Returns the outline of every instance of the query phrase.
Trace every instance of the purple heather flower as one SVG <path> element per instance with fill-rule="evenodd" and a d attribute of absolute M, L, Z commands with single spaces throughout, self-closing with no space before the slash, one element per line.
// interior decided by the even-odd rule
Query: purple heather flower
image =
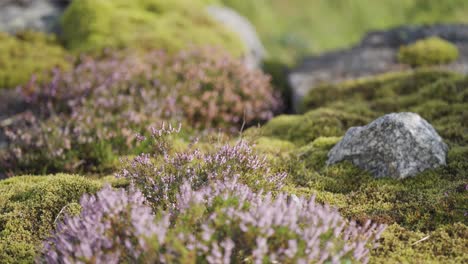
<path fill-rule="evenodd" d="M 44 242 L 43 259 L 49 263 L 68 263 L 78 261 L 88 263 L 119 263 L 122 258 L 137 260 L 148 248 L 147 239 L 156 236 L 161 244 L 164 240 L 169 224 L 168 216 L 164 216 L 158 223 L 149 206 L 145 205 L 145 199 L 140 191 L 134 190 L 127 192 L 123 190 L 113 190 L 110 186 L 106 186 L 95 195 L 84 195 L 80 202 L 82 209 L 80 216 L 67 216 L 50 238 Z"/>

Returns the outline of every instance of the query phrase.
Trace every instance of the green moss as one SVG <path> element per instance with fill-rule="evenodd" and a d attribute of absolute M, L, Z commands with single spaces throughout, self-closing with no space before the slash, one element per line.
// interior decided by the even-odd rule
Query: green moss
<path fill-rule="evenodd" d="M 261 128 L 261 133 L 269 137 L 274 137 L 285 140 L 291 139 L 290 134 L 292 131 L 292 127 L 300 125 L 300 124 L 303 119 L 303 117 L 299 115 L 279 115 L 269 121 L 266 125 Z"/>
<path fill-rule="evenodd" d="M 370 121 L 367 117 L 358 114 L 350 113 L 340 110 L 336 110 L 328 108 L 321 108 L 311 111 L 310 111 L 303 115 L 282 115 L 274 118 L 262 128 L 263 135 L 293 142 L 299 145 L 303 145 L 313 141 L 314 140 L 319 137 L 331 137 L 342 136 L 349 127 L 354 126 L 363 125 Z"/>
<path fill-rule="evenodd" d="M 415 43 L 405 46 L 400 47 L 398 54 L 398 59 L 401 63 L 408 64 L 414 67 L 423 66 L 429 66 L 433 65 L 446 64 L 454 61 L 458 58 L 459 54 L 457 46 L 438 37 L 431 37 L 429 38 L 417 41 Z"/>
<path fill-rule="evenodd" d="M 324 149 L 328 150 L 329 149 L 338 143 L 342 138 L 340 137 L 319 137 L 316 139 L 311 143 L 312 147 L 319 149 Z"/>
<path fill-rule="evenodd" d="M 292 142 L 273 138 L 263 137 L 261 137 L 254 141 L 254 149 L 264 153 L 273 154 L 271 155 L 279 156 L 285 154 L 286 154 L 291 151 L 296 147 Z"/>
<path fill-rule="evenodd" d="M 426 233 L 410 231 L 396 224 L 390 225 L 382 235 L 380 246 L 372 251 L 370 263 L 460 263 L 464 263 L 468 261 L 468 257 L 466 253 L 468 250 L 468 228 L 465 224 L 459 223 L 440 227 L 435 231 Z"/>
<path fill-rule="evenodd" d="M 318 166 L 316 162 L 310 160 L 321 156 L 325 157 L 327 152 L 316 153 L 307 159 L 303 156 L 296 164 L 290 174 L 290 182 L 283 190 L 293 194 L 305 196 L 315 196 L 317 201 L 337 207 L 343 215 L 359 222 L 363 223 L 370 219 L 377 222 L 391 225 L 385 232 L 380 246 L 371 253 L 371 263 L 405 263 L 414 262 L 429 263 L 445 261 L 449 263 L 461 263 L 466 260 L 465 254 L 468 236 L 465 212 L 468 207 L 466 200 L 466 176 L 457 173 L 462 155 L 459 150 L 449 156 L 455 155 L 458 159 L 451 159 L 446 169 L 427 173 L 402 181 L 391 179 L 374 179 L 369 175 L 349 164 L 344 163 L 332 167 Z M 413 243 L 427 236 L 430 236 L 428 240 L 413 246 Z"/>
<path fill-rule="evenodd" d="M 315 194 L 321 201 L 338 206 L 345 216 L 364 222 L 368 219 L 387 224 L 397 223 L 409 230 L 418 231 L 427 231 L 434 230 L 443 225 L 465 221 L 465 214 L 468 208 L 466 184 L 466 178 L 468 149 L 464 147 L 453 147 L 449 152 L 446 167 L 424 172 L 414 177 L 403 180 L 397 180 L 389 178 L 374 179 L 370 174 L 346 162 L 331 166 L 326 166 L 327 153 L 340 138 L 319 138 L 313 142 L 303 147 L 296 149 L 288 160 L 290 174 L 288 191 L 293 193 L 310 194 Z"/>
<path fill-rule="evenodd" d="M 42 73 L 47 72 L 56 67 L 64 69 L 69 68 L 69 63 L 67 60 L 67 54 L 63 48 L 57 43 L 54 36 L 50 35 L 44 35 L 39 33 L 27 32 L 18 33 L 17 35 L 11 36 L 0 32 L 0 89 L 5 88 L 13 88 L 19 85 L 27 83 L 30 79 L 31 75 L 35 74 L 39 80 L 47 78 L 48 75 Z"/>
<path fill-rule="evenodd" d="M 418 70 L 413 72 L 386 74 L 386 75 L 333 85 L 325 85 L 314 88 L 305 98 L 302 107 L 303 111 L 324 107 L 344 111 L 349 115 L 361 115 L 371 120 L 387 113 L 409 111 L 417 113 L 430 122 L 444 139 L 450 143 L 459 145 L 468 143 L 468 124 L 463 120 L 468 120 L 468 78 L 452 73 L 428 70 Z"/>
<path fill-rule="evenodd" d="M 147 49 L 151 48 L 164 49 L 170 52 L 174 52 L 192 45 L 211 45 L 222 46 L 235 55 L 240 55 L 244 49 L 237 36 L 212 20 L 203 10 L 203 1 L 175 0 L 176 1 L 148 0 L 129 1 L 123 0 L 110 1 L 106 0 L 80 0 L 72 2 L 65 12 L 62 19 L 63 36 L 67 47 L 72 50 L 80 52 L 98 51 L 108 47 L 115 48 L 134 47 Z"/>
<path fill-rule="evenodd" d="M 65 212 L 76 213 L 77 209 L 76 204 L 84 193 L 92 193 L 97 191 L 101 187 L 101 183 L 83 177 L 61 174 L 53 175 L 37 177 L 35 176 L 28 176 L 14 177 L 0 182 L 0 258 L 2 263 L 30 263 L 34 262 L 34 258 L 37 251 L 41 245 L 43 239 L 49 235 L 54 226 L 54 222 L 57 217 L 62 217 L 58 214 L 63 208 Z"/>
<path fill-rule="evenodd" d="M 414 72 L 391 73 L 373 77 L 359 79 L 336 84 L 321 85 L 312 89 L 311 92 L 304 97 L 301 107 L 302 112 L 336 102 L 345 102 L 343 103 L 355 102 L 351 104 L 346 105 L 357 105 L 362 102 L 370 102 L 384 98 L 390 101 L 400 102 L 402 95 L 413 94 L 424 88 L 439 82 L 445 82 L 452 83 L 456 79 L 461 79 L 460 75 L 453 73 L 441 71 L 423 70 L 418 70 Z M 434 95 L 427 95 L 421 99 L 425 99 Z"/>
<path fill-rule="evenodd" d="M 312 169 L 318 171 L 324 166 L 327 159 L 327 155 L 329 150 L 342 138 L 339 137 L 319 137 L 312 142 L 296 150 L 294 154 L 300 159 L 304 161 L 308 169 Z"/>

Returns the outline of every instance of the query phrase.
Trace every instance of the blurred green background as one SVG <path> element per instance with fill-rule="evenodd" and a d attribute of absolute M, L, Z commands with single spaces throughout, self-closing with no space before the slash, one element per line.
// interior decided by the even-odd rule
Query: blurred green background
<path fill-rule="evenodd" d="M 278 59 L 289 64 L 293 63 L 298 58 L 304 55 L 314 54 L 334 49 L 347 47 L 357 42 L 368 30 L 382 29 L 405 24 L 428 24 L 445 22 L 456 23 L 468 22 L 468 0 L 462 0 L 251 0 L 212 0 L 233 8 L 248 18 L 255 26 L 272 59 Z"/>

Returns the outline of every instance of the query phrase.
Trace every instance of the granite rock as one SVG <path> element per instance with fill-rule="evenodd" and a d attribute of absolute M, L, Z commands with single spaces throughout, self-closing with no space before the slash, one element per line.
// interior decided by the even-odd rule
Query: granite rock
<path fill-rule="evenodd" d="M 71 0 L 0 0 L 0 31 L 12 33 L 25 30 L 30 30 L 46 32 L 57 32 L 60 17 Z"/>
<path fill-rule="evenodd" d="M 381 177 L 388 176 L 399 179 L 413 176 L 425 170 L 435 168 L 446 164 L 446 158 L 448 147 L 432 126 L 425 120 L 417 114 L 413 113 L 405 112 L 403 113 L 394 113 L 383 116 L 375 120 L 366 126 L 350 128 L 346 133 L 343 139 L 329 151 L 327 164 L 329 165 L 344 161 L 348 161 L 359 167 L 368 171 L 376 177 Z"/>

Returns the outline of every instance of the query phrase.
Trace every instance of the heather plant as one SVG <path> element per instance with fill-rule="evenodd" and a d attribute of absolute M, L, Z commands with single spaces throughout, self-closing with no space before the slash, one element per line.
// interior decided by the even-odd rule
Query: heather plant
<path fill-rule="evenodd" d="M 160 51 L 150 52 L 143 57 L 133 54 L 121 56 L 114 54 L 103 60 L 95 60 L 83 57 L 80 64 L 70 73 L 57 72 L 51 82 L 42 85 L 33 82 L 24 87 L 25 96 L 34 104 L 49 113 L 73 113 L 84 108 L 99 107 L 103 113 L 119 110 L 127 114 L 130 119 L 141 119 L 142 111 L 146 115 L 154 112 L 153 116 L 162 118 L 175 117 L 179 111 L 188 123 L 198 128 L 238 127 L 243 123 L 268 120 L 281 106 L 280 100 L 269 83 L 269 77 L 258 70 L 250 70 L 239 60 L 216 48 L 195 48 L 188 51 L 183 51 L 173 56 Z"/>
<path fill-rule="evenodd" d="M 150 207 L 144 204 L 145 200 L 141 192 L 137 191 L 113 190 L 109 185 L 94 195 L 83 195 L 80 204 L 82 208 L 79 216 L 71 216 L 65 217 L 64 221 L 58 225 L 53 236 L 45 242 L 43 258 L 46 263 L 63 263 L 79 261 L 85 263 L 119 263 L 123 260 L 131 263 L 144 262 L 141 256 L 150 249 L 147 239 L 153 236 L 157 237 L 162 241 L 165 237 L 165 233 L 169 223 L 167 217 L 157 223 Z"/>
<path fill-rule="evenodd" d="M 131 154 L 138 142 L 135 135 L 146 131 L 164 121 L 180 122 L 201 129 L 213 129 L 217 128 L 227 131 L 235 131 L 244 124 L 268 120 L 281 105 L 269 83 L 269 78 L 258 71 L 250 71 L 241 62 L 222 52 L 209 49 L 199 49 L 171 56 L 162 52 L 147 53 L 145 57 L 108 54 L 106 58 L 97 60 L 82 56 L 76 67 L 70 72 L 54 71 L 52 81 L 45 83 L 38 82 L 33 79 L 26 85 L 22 87 L 22 93 L 35 117 L 20 118 L 7 127 L 10 144 L 9 151 L 0 158 L 0 163 L 4 164 L 7 170 L 32 172 L 55 171 L 80 171 L 84 169 L 95 171 L 106 171 L 114 164 L 116 155 Z"/>
<path fill-rule="evenodd" d="M 42 122 L 30 112 L 26 112 L 17 117 L 21 118 L 13 123 L 13 127 L 8 127 L 4 130 L 7 137 L 9 139 L 10 147 L 4 150 L 0 155 L 0 174 L 12 175 L 16 171 L 20 171 L 24 173 L 40 173 L 64 171 L 81 171 L 84 169 L 91 172 L 104 172 L 110 170 L 112 166 L 116 164 L 117 158 L 109 142 L 104 140 L 96 142 L 94 141 L 97 137 L 93 135 L 85 137 L 87 134 L 75 132 L 78 128 L 73 121 L 61 119 L 59 116 L 53 116 Z"/>
<path fill-rule="evenodd" d="M 201 204 L 208 213 L 204 221 L 200 221 L 201 236 L 196 241 L 212 243 L 207 251 L 203 245 L 197 246 L 213 257 L 221 257 L 214 242 L 231 241 L 232 250 L 231 257 L 232 264 L 247 261 L 254 263 L 274 262 L 285 263 L 318 263 L 348 261 L 367 262 L 368 254 L 385 226 L 372 224 L 368 222 L 362 227 L 353 222 L 347 222 L 335 209 L 316 203 L 313 197 L 309 199 L 301 198 L 280 193 L 276 197 L 269 193 L 254 192 L 246 186 L 234 180 L 216 182 L 211 185 L 196 191 L 191 190 L 188 184 L 183 185 L 177 208 L 182 212 L 191 210 L 190 205 Z"/>
<path fill-rule="evenodd" d="M 176 129 L 171 126 L 163 126 L 158 129 L 152 129 L 151 138 L 140 137 L 149 148 L 149 153 L 143 153 L 130 160 L 125 161 L 126 165 L 117 175 L 128 179 L 142 190 L 149 201 L 158 206 L 168 209 L 173 208 L 176 201 L 176 196 L 182 184 L 187 181 L 194 189 L 200 188 L 212 181 L 239 178 L 243 183 L 247 184 L 257 190 L 261 189 L 278 190 L 287 174 L 271 169 L 265 156 L 257 155 L 247 142 L 240 140 L 233 145 L 228 144 L 214 147 L 212 150 L 202 151 L 198 148 L 196 141 L 187 148 L 181 151 L 171 151 L 172 139 L 173 135 L 179 133 L 180 129 Z"/>
<path fill-rule="evenodd" d="M 94 196 L 85 196 L 80 203 L 83 208 L 80 216 L 66 218 L 50 239 L 46 241 L 43 256 L 44 260 L 54 262 L 69 261 L 117 263 L 124 261 L 134 262 L 183 263 L 238 263 L 247 261 L 254 263 L 275 262 L 288 263 L 367 262 L 370 249 L 374 246 L 385 226 L 368 223 L 362 226 L 347 221 L 334 209 L 318 204 L 313 199 L 306 199 L 279 194 L 274 198 L 270 192 L 266 194 L 255 192 L 234 178 L 226 180 L 218 180 L 197 190 L 193 189 L 188 181 L 182 184 L 173 211 L 169 212 L 157 211 L 157 218 L 152 214 L 150 207 L 146 205 L 142 194 L 137 191 L 113 191 L 107 187 Z"/>
<path fill-rule="evenodd" d="M 270 119 L 276 111 L 280 110 L 282 103 L 270 84 L 270 77 L 262 74 L 260 70 L 250 70 L 245 67 L 240 60 L 235 60 L 226 53 L 219 53 L 210 49 L 200 49 L 180 53 L 170 62 L 171 67 L 162 67 L 170 72 L 165 72 L 160 77 L 164 83 L 173 84 L 179 92 L 177 100 L 181 107 L 185 117 L 192 124 L 199 128 L 233 126 L 238 129 L 242 123 L 249 124 L 255 122 L 261 122 Z"/>

